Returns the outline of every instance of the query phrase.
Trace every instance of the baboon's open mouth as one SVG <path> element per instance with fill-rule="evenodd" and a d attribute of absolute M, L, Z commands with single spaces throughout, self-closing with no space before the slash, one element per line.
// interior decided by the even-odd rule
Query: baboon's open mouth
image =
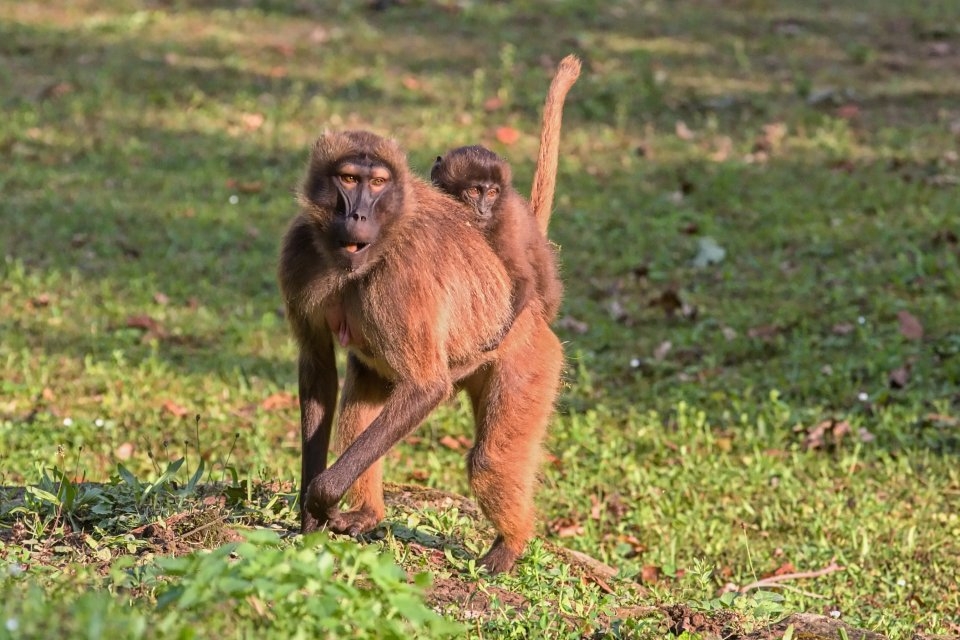
<path fill-rule="evenodd" d="M 363 250 L 370 245 L 367 243 L 343 243 L 342 248 L 346 251 L 350 253 L 357 253 Z"/>

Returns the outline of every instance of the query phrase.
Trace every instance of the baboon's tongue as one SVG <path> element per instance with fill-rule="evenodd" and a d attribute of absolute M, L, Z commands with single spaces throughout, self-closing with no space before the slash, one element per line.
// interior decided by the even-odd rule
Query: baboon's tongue
<path fill-rule="evenodd" d="M 350 341 L 350 335 L 349 326 L 345 319 L 342 320 L 338 329 L 338 339 L 342 347 L 347 347 Z"/>

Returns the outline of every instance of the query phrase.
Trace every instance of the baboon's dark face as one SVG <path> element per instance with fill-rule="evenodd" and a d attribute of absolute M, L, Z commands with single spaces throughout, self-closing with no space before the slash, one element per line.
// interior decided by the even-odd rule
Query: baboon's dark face
<path fill-rule="evenodd" d="M 469 182 L 460 192 L 460 199 L 465 203 L 470 205 L 476 210 L 478 218 L 482 221 L 486 221 L 492 218 L 501 192 L 501 185 L 495 182 L 479 178 Z"/>
<path fill-rule="evenodd" d="M 438 158 L 431 172 L 431 179 L 440 188 L 473 208 L 481 225 L 490 221 L 498 210 L 497 204 L 504 190 L 510 182 L 509 168 L 504 161 L 491 151 L 479 146 L 457 148 L 446 155 Z"/>
<path fill-rule="evenodd" d="M 325 179 L 326 185 L 321 185 L 313 197 L 333 214 L 325 221 L 327 242 L 334 255 L 354 272 L 371 260 L 376 252 L 377 242 L 391 221 L 402 212 L 402 188 L 394 179 L 394 172 L 386 163 L 374 156 L 363 154 L 338 159 L 330 164 Z"/>

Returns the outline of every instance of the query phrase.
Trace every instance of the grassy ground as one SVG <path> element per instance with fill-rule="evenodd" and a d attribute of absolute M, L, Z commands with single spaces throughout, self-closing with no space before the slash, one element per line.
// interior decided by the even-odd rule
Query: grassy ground
<path fill-rule="evenodd" d="M 393 510 L 380 542 L 363 547 L 325 539 L 305 547 L 258 538 L 242 542 L 218 523 L 289 530 L 299 461 L 294 356 L 273 279 L 276 251 L 310 142 L 323 128 L 363 127 L 397 137 L 420 173 L 446 148 L 481 141 L 510 159 L 520 188 L 528 190 L 537 145 L 538 112 L 553 64 L 569 51 L 582 55 L 586 71 L 568 99 L 552 238 L 561 246 L 567 293 L 557 332 L 566 343 L 569 371 L 551 433 L 540 501 L 542 537 L 513 576 L 479 581 L 483 612 L 430 603 L 478 637 L 618 635 L 711 634 L 709 625 L 674 623 L 649 607 L 672 603 L 746 630 L 793 611 L 823 612 L 894 637 L 960 633 L 960 304 L 960 159 L 960 8 L 950 0 L 812 3 L 793 0 L 495 3 L 408 0 L 381 12 L 353 3 L 185 0 L 78 2 L 0 2 L 0 250 L 0 565 L 1 637 L 43 636 L 54 626 L 80 637 L 111 625 L 118 636 L 177 635 L 196 624 L 201 635 L 289 633 L 292 620 L 369 619 L 370 606 L 391 616 L 445 632 L 384 556 L 414 572 L 429 567 L 438 586 L 472 573 L 471 559 L 490 535 L 448 504 Z M 455 402 L 442 408 L 388 458 L 388 479 L 465 493 L 464 443 L 470 436 L 469 412 Z M 572 547 L 618 570 L 616 578 L 587 579 L 546 542 Z M 745 587 L 766 576 L 824 570 L 834 561 L 844 569 L 720 598 L 724 586 Z M 226 543 L 252 566 L 191 554 L 179 565 L 163 557 Z M 237 587 L 269 566 L 301 578 L 262 578 L 256 594 Z M 336 581 L 306 559 L 334 557 Z M 357 630 L 317 627 L 310 635 L 363 634 Z M 290 604 L 291 593 L 313 593 L 308 603 Z"/>

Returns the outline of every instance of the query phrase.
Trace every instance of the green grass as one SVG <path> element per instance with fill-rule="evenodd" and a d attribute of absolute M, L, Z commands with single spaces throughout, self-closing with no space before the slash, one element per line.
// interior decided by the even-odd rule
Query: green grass
<path fill-rule="evenodd" d="M 493 3 L 410 0 L 383 11 L 325 2 L 110 2 L 0 4 L 0 486 L 0 593 L 9 637 L 44 636 L 55 623 L 69 635 L 140 637 L 146 628 L 177 638 L 192 624 L 200 635 L 289 635 L 297 629 L 268 611 L 250 615 L 249 592 L 203 592 L 222 599 L 199 610 L 157 608 L 157 599 L 205 563 L 232 579 L 230 566 L 198 550 L 240 543 L 209 522 L 244 528 L 292 529 L 299 457 L 294 350 L 282 315 L 274 275 L 278 240 L 295 207 L 292 195 L 312 140 L 325 128 L 361 127 L 397 137 L 422 175 L 438 153 L 461 144 L 485 143 L 512 161 L 520 190 L 529 190 L 539 133 L 537 117 L 553 64 L 569 51 L 583 56 L 586 70 L 567 101 L 552 238 L 560 247 L 567 292 L 557 329 L 570 365 L 551 431 L 539 500 L 541 537 L 512 576 L 478 582 L 485 604 L 473 619 L 435 594 L 476 580 L 472 559 L 491 541 L 484 524 L 441 506 L 391 510 L 380 541 L 364 547 L 327 539 L 337 578 L 359 589 L 316 599 L 364 612 L 382 566 L 361 551 L 373 548 L 414 573 L 429 569 L 436 585 L 427 602 L 477 637 L 610 635 L 660 637 L 669 625 L 649 607 L 676 603 L 711 614 L 735 612 L 746 630 L 791 611 L 840 612 L 843 620 L 896 637 L 957 633 L 960 616 L 960 246 L 957 214 L 960 116 L 960 10 L 954 2 L 736 2 Z M 437 445 L 443 436 L 471 436 L 470 413 L 457 402 L 443 407 L 388 457 L 388 479 L 467 493 L 462 448 Z M 845 570 L 720 600 L 723 584 L 744 586 L 781 568 L 815 572 L 835 560 Z M 585 552 L 620 571 L 604 588 L 576 572 L 548 542 Z M 852 428 L 838 445 L 806 449 L 805 435 L 829 419 Z M 291 539 L 260 551 L 282 565 L 298 566 L 304 548 Z M 171 546 L 134 530 L 186 517 Z M 718 264 L 694 266 L 705 237 L 725 251 Z M 259 598 L 280 603 L 283 589 L 316 578 L 271 581 Z M 414 604 L 403 604 L 409 624 L 433 624 Z M 499 125 L 522 132 L 510 147 L 495 141 Z M 902 311 L 920 321 L 922 338 L 900 328 Z M 163 557 L 193 552 L 181 566 Z"/>

